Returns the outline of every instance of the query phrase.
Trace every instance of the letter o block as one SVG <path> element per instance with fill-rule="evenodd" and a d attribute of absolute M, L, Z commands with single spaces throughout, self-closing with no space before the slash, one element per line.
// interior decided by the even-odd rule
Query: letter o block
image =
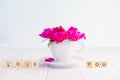
<path fill-rule="evenodd" d="M 101 67 L 100 62 L 96 61 L 98 62 L 94 62 L 94 67 L 96 68 L 100 68 Z"/>
<path fill-rule="evenodd" d="M 22 68 L 22 61 L 16 61 L 15 65 L 17 69 L 18 68 Z"/>

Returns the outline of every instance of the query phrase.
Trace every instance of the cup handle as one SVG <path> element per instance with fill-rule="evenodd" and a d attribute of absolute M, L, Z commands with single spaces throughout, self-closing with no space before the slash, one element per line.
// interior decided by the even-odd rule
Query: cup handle
<path fill-rule="evenodd" d="M 83 42 L 79 41 L 78 42 L 78 49 L 77 47 L 76 52 L 81 53 L 84 49 L 85 47 Z M 81 44 L 81 45 L 80 46 L 80 44 Z"/>

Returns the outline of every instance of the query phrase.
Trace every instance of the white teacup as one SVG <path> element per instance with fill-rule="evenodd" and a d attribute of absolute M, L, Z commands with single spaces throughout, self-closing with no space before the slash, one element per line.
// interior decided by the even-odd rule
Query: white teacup
<path fill-rule="evenodd" d="M 50 46 L 49 44 L 50 48 L 50 49 L 53 55 L 56 60 L 56 61 L 65 62 L 71 61 L 72 57 L 75 55 L 76 51 L 81 52 L 83 50 L 84 46 L 84 44 L 82 42 L 78 41 L 73 41 L 65 40 L 59 43 L 54 42 L 50 42 Z"/>

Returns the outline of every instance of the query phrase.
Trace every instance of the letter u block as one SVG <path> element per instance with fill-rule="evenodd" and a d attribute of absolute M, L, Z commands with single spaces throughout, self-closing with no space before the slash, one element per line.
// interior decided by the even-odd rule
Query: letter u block
<path fill-rule="evenodd" d="M 107 68 L 108 66 L 108 62 L 106 61 L 100 61 L 101 65 L 101 68 Z"/>

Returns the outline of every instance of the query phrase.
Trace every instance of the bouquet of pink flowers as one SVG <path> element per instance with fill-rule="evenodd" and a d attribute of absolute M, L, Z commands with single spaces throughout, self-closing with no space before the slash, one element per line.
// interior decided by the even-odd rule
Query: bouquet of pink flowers
<path fill-rule="evenodd" d="M 43 29 L 45 30 L 40 34 L 38 35 L 44 38 L 49 39 L 50 41 L 54 41 L 57 43 L 63 42 L 62 41 L 67 39 L 71 41 L 76 41 L 83 38 L 86 39 L 85 33 L 82 33 L 78 31 L 78 29 L 72 26 L 67 30 L 66 30 L 61 26 L 58 27 L 50 28 Z"/>

